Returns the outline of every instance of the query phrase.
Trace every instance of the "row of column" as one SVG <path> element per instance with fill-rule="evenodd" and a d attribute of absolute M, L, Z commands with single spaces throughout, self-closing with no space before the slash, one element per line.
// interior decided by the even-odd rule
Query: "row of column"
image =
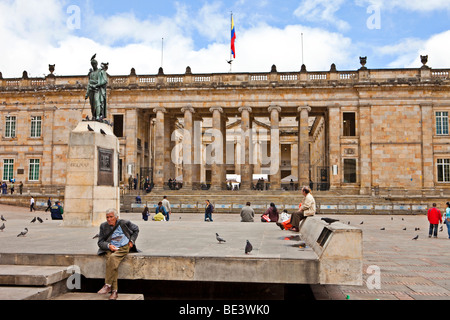
<path fill-rule="evenodd" d="M 184 115 L 183 146 L 183 189 L 198 189 L 200 185 L 201 142 L 202 136 L 201 127 L 195 125 L 197 117 L 195 109 L 191 106 L 185 106 L 181 110 Z M 155 130 L 155 145 L 154 178 L 155 190 L 162 190 L 166 181 L 170 174 L 171 148 L 170 138 L 174 128 L 175 119 L 167 115 L 167 108 L 159 107 L 153 110 L 156 115 Z M 214 146 L 211 164 L 211 190 L 226 190 L 226 127 L 227 117 L 222 107 L 212 107 L 208 110 L 212 113 L 212 134 Z M 242 136 L 241 137 L 241 190 L 250 190 L 253 180 L 253 165 L 251 159 L 252 138 L 251 133 L 253 118 L 251 107 L 240 107 Z M 309 185 L 310 162 L 309 147 L 309 120 L 310 106 L 298 107 L 298 181 L 300 185 Z M 272 190 L 281 190 L 281 181 L 280 158 L 281 157 L 280 134 L 281 107 L 277 106 L 269 106 L 271 132 L 270 130 L 271 150 L 270 182 Z"/>

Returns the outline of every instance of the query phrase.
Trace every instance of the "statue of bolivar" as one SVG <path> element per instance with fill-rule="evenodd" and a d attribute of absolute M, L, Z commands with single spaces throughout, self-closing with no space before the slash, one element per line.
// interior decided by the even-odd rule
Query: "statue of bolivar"
<path fill-rule="evenodd" d="M 107 88 L 108 80 L 106 72 L 108 68 L 109 63 L 102 63 L 102 67 L 100 70 L 98 67 L 98 63 L 95 59 L 96 57 L 96 53 L 91 59 L 91 64 L 92 68 L 88 74 L 89 80 L 87 91 L 85 97 L 86 101 L 89 97 L 91 108 L 92 116 L 92 120 L 96 120 L 101 121 L 107 117 Z"/>

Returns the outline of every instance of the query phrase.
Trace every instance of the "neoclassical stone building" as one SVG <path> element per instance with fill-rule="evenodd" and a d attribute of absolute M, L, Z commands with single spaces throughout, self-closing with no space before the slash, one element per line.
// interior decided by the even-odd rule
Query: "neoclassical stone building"
<path fill-rule="evenodd" d="M 252 73 L 196 74 L 188 67 L 183 75 L 166 75 L 161 68 L 156 75 L 137 75 L 134 69 L 126 76 L 110 75 L 108 88 L 109 120 L 114 123 L 114 131 L 120 142 L 119 172 L 121 181 L 126 185 L 129 176 L 149 177 L 157 190 L 165 188 L 169 179 L 182 179 L 184 189 L 196 189 L 206 184 L 213 190 L 224 190 L 231 175 L 238 176 L 241 189 L 251 189 L 262 175 L 271 191 L 291 187 L 291 178 L 298 185 L 311 184 L 319 190 L 341 190 L 354 194 L 370 194 L 375 188 L 419 191 L 450 188 L 450 140 L 449 129 L 450 89 L 449 70 L 429 68 L 425 58 L 420 69 L 367 69 L 362 58 L 360 70 L 338 71 L 333 64 L 328 72 L 309 72 L 304 66 L 297 72 L 277 72 L 275 65 L 270 72 Z M 65 185 L 69 133 L 91 112 L 84 98 L 87 82 L 87 76 L 53 76 L 53 69 L 46 78 L 28 78 L 26 71 L 21 78 L 3 79 L 0 73 L 0 172 L 3 182 L 13 178 L 24 183 L 26 188 L 61 187 Z"/>

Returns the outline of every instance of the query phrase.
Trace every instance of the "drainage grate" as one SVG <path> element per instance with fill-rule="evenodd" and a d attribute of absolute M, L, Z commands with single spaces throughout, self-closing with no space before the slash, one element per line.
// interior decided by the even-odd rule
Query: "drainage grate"
<path fill-rule="evenodd" d="M 332 233 L 333 232 L 329 229 L 325 227 L 322 231 L 317 241 L 317 242 L 322 248 L 325 245 L 328 239 Z"/>

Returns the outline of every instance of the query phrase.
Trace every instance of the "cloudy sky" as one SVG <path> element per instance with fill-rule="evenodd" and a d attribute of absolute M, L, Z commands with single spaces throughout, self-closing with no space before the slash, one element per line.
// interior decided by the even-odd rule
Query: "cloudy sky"
<path fill-rule="evenodd" d="M 450 0 L 260 0 L 177 0 L 0 0 L 0 71 L 4 77 L 20 77 L 25 69 L 33 78 L 48 74 L 48 64 L 56 64 L 56 75 L 85 75 L 90 67 L 89 58 L 96 52 L 99 62 L 110 62 L 109 73 L 113 75 L 127 75 L 133 66 L 138 74 L 156 74 L 161 64 L 166 74 L 184 74 L 187 65 L 191 67 L 193 73 L 229 72 L 227 61 L 230 57 L 230 13 L 234 15 L 237 36 L 236 47 L 236 59 L 233 64 L 233 72 L 268 72 L 274 63 L 280 71 L 299 71 L 303 60 L 309 71 L 327 71 L 334 62 L 339 70 L 354 70 L 360 67 L 359 56 L 368 56 L 367 68 L 388 68 L 421 67 L 419 55 L 428 54 L 430 68 L 450 68 Z M 164 51 L 162 56 L 162 38 L 164 38 Z"/>

